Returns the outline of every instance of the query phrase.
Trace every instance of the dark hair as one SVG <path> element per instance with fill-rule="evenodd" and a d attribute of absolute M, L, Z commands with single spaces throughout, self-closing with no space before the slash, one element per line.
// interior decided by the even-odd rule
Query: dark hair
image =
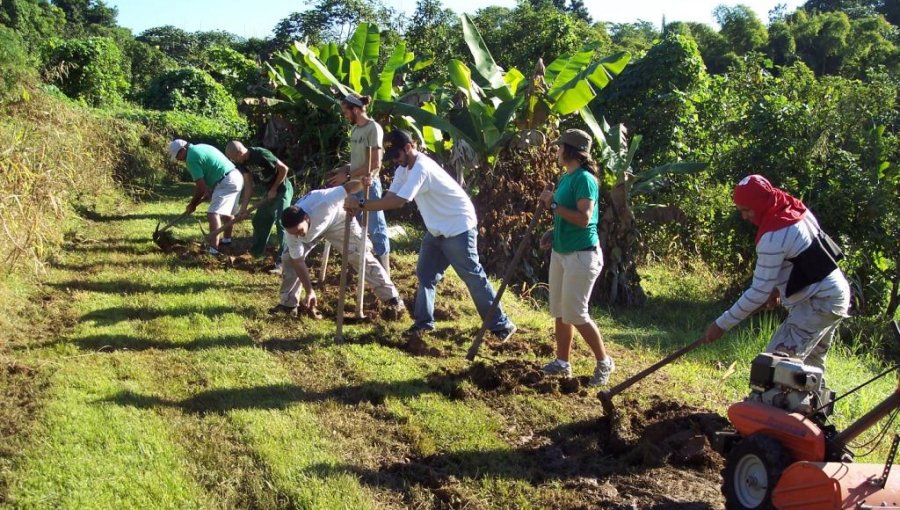
<path fill-rule="evenodd" d="M 298 225 L 308 218 L 308 214 L 304 210 L 297 206 L 291 206 L 283 211 L 282 216 L 282 224 L 284 228 L 292 228 Z"/>
<path fill-rule="evenodd" d="M 562 143 L 563 152 L 562 156 L 565 160 L 572 161 L 578 161 L 580 165 L 589 171 L 594 177 L 599 178 L 599 171 L 596 163 L 588 152 L 580 150 L 566 143 Z"/>
<path fill-rule="evenodd" d="M 351 107 L 361 108 L 365 108 L 370 104 L 372 100 L 371 96 L 365 95 L 355 95 L 359 99 L 363 106 L 362 107 L 351 102 L 346 98 L 349 96 L 345 96 L 341 101 Z"/>

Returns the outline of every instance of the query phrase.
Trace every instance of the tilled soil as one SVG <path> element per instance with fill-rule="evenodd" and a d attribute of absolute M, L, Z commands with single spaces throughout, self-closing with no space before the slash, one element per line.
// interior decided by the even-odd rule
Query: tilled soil
<path fill-rule="evenodd" d="M 621 429 L 611 430 L 611 419 L 604 417 L 534 432 L 519 449 L 439 453 L 421 458 L 407 458 L 383 465 L 378 473 L 369 473 L 362 479 L 392 486 L 411 495 L 427 491 L 433 495 L 432 505 L 437 508 L 463 508 L 469 504 L 460 483 L 461 478 L 518 478 L 539 486 L 555 486 L 560 483 L 569 490 L 565 504 L 558 501 L 547 505 L 574 508 L 601 508 L 632 509 L 657 508 L 702 509 L 721 508 L 719 489 L 722 458 L 710 448 L 710 442 L 716 431 L 724 429 L 728 421 L 713 413 L 661 399 L 653 399 L 644 410 L 632 399 L 620 402 L 624 409 L 620 418 Z"/>

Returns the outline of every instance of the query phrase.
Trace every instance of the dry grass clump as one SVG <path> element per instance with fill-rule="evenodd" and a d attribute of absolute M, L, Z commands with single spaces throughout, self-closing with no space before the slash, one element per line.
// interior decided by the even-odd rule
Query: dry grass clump
<path fill-rule="evenodd" d="M 74 211 L 90 211 L 101 198 L 113 196 L 118 192 L 116 182 L 135 191 L 159 180 L 167 167 L 164 157 L 164 138 L 150 133 L 142 125 L 112 118 L 97 110 L 91 110 L 37 91 L 28 102 L 19 102 L 0 111 L 0 139 L 5 142 L 0 149 L 0 259 L 3 263 L 0 281 L 17 269 L 37 273 L 46 257 L 61 243 L 66 218 Z"/>

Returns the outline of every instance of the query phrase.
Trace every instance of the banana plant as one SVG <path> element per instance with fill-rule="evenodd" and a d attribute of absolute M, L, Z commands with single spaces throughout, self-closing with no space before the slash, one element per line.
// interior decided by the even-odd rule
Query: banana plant
<path fill-rule="evenodd" d="M 311 47 L 302 41 L 295 41 L 287 50 L 276 53 L 274 61 L 266 63 L 270 78 L 275 83 L 277 93 L 290 102 L 308 101 L 320 108 L 330 109 L 338 106 L 341 98 L 351 93 L 370 95 L 375 101 L 373 108 L 377 115 L 378 102 L 390 101 L 398 96 L 399 91 L 396 82 L 397 75 L 407 68 L 414 71 L 431 65 L 432 60 L 417 60 L 412 52 L 406 51 L 406 43 L 402 41 L 394 47 L 384 66 L 379 71 L 377 67 L 381 54 L 381 34 L 376 24 L 361 22 L 345 45 L 339 46 L 333 42 Z"/>
<path fill-rule="evenodd" d="M 602 197 L 603 213 L 597 228 L 605 259 L 605 268 L 598 285 L 604 301 L 625 306 L 640 306 L 646 301 L 646 295 L 641 286 L 636 263 L 640 248 L 640 232 L 634 213 L 633 197 L 651 192 L 659 187 L 664 176 L 685 175 L 695 173 L 707 167 L 707 163 L 691 162 L 673 162 L 638 172 L 633 168 L 634 158 L 641 141 L 641 135 L 634 135 L 629 142 L 627 129 L 622 123 L 610 127 L 604 118 L 599 124 L 588 109 L 582 114 L 598 143 L 600 166 L 605 169 L 603 175 Z"/>
<path fill-rule="evenodd" d="M 464 37 L 473 59 L 475 73 L 464 63 L 454 59 L 449 64 L 449 85 L 435 92 L 435 101 L 418 106 L 396 101 L 387 106 L 388 111 L 403 117 L 420 133 L 429 149 L 440 154 L 450 148 L 449 163 L 456 171 L 458 180 L 462 183 L 466 170 L 493 164 L 499 151 L 523 130 L 538 132 L 545 127 L 550 116 L 565 116 L 584 109 L 596 95 L 596 88 L 602 88 L 625 67 L 631 57 L 625 52 L 596 61 L 591 61 L 597 47 L 589 46 L 574 54 L 559 57 L 545 70 L 539 61 L 529 84 L 522 72 L 515 68 L 505 71 L 497 65 L 470 17 L 464 13 L 460 18 Z"/>

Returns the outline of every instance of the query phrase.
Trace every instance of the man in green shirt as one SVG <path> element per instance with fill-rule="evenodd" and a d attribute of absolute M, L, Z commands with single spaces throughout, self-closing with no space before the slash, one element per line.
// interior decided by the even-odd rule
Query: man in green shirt
<path fill-rule="evenodd" d="M 237 165 L 243 175 L 245 188 L 238 217 L 246 215 L 249 200 L 254 190 L 254 183 L 259 183 L 265 188 L 267 201 L 257 208 L 252 221 L 253 229 L 253 241 L 249 252 L 256 257 L 263 256 L 270 237 L 272 226 L 275 225 L 277 238 L 276 270 L 281 262 L 281 252 L 284 245 L 284 230 L 281 219 L 283 211 L 290 207 L 293 194 L 293 186 L 287 178 L 288 167 L 269 150 L 261 147 L 246 147 L 239 141 L 230 141 L 226 147 L 225 155 Z"/>
<path fill-rule="evenodd" d="M 220 246 L 219 234 L 212 235 L 223 223 L 232 220 L 239 195 L 243 186 L 243 177 L 240 172 L 235 171 L 235 166 L 215 147 L 204 144 L 190 144 L 184 140 L 176 139 L 169 143 L 168 153 L 171 160 L 184 161 L 190 174 L 196 185 L 194 193 L 184 212 L 192 213 L 200 202 L 209 196 L 210 204 L 207 213 L 210 228 L 209 243 L 209 254 L 218 255 Z"/>

